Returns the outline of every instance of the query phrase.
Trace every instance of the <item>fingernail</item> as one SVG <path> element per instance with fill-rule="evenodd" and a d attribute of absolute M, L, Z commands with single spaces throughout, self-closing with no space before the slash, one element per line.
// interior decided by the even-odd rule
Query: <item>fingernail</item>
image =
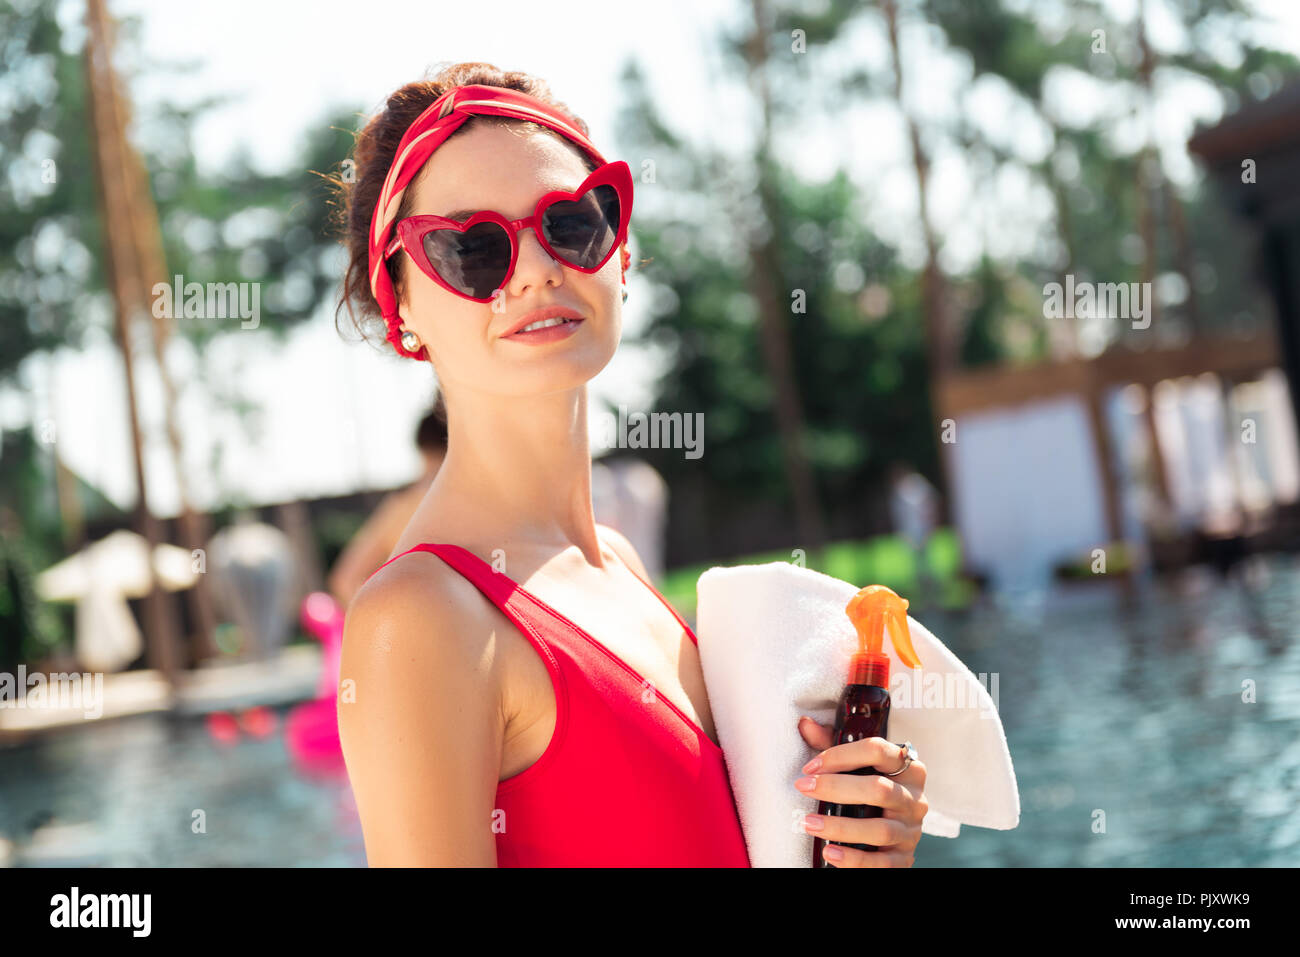
<path fill-rule="evenodd" d="M 822 759 L 820 756 L 816 756 L 805 764 L 801 769 L 804 774 L 811 774 L 818 770 L 822 765 Z"/>
<path fill-rule="evenodd" d="M 843 850 L 836 845 L 827 844 L 823 850 L 823 857 L 829 860 L 835 861 L 842 860 L 843 856 Z"/>
<path fill-rule="evenodd" d="M 795 786 L 802 791 L 809 792 L 813 790 L 816 786 L 816 777 L 802 777 L 795 782 Z"/>
<path fill-rule="evenodd" d="M 817 831 L 823 829 L 824 825 L 823 819 L 819 816 L 810 814 L 805 816 L 804 823 L 806 829 L 812 831 Z"/>

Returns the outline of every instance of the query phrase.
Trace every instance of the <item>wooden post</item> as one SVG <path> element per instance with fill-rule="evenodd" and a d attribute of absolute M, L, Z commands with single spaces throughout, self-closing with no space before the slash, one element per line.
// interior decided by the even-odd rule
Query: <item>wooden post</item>
<path fill-rule="evenodd" d="M 169 283 L 157 212 L 150 193 L 147 171 L 138 153 L 124 137 L 128 119 L 125 103 L 114 89 L 111 93 L 120 145 L 125 164 L 123 181 L 141 270 L 140 290 L 150 294 L 157 282 Z M 191 551 L 205 547 L 208 536 L 207 519 L 193 508 L 185 475 L 182 433 L 177 420 L 177 391 L 166 360 L 166 346 L 171 333 L 168 319 L 157 315 L 151 307 L 147 311 L 156 363 L 163 392 L 164 425 L 179 497 L 178 531 L 184 548 Z M 199 659 L 216 657 L 220 653 L 215 643 L 216 616 L 208 578 L 201 572 L 186 594 L 196 632 L 194 656 Z"/>
<path fill-rule="evenodd" d="M 107 15 L 102 0 L 88 0 L 87 13 L 88 32 L 84 58 L 93 134 L 92 138 L 98 199 L 104 235 L 104 253 L 115 309 L 115 330 L 123 358 L 128 409 L 132 437 L 137 491 L 136 526 L 147 545 L 151 586 L 144 601 L 146 655 L 149 666 L 159 671 L 174 691 L 179 679 L 179 652 L 174 609 L 162 589 L 151 561 L 161 538 L 158 522 L 150 510 L 143 452 L 143 437 L 138 408 L 132 327 L 142 309 L 138 253 L 129 224 L 130 212 L 121 186 L 124 168 L 118 129 L 114 128 L 113 91 L 115 81 L 108 54 L 111 42 Z"/>
<path fill-rule="evenodd" d="M 130 115 L 112 67 L 108 17 L 103 0 L 92 0 L 89 15 L 97 18 L 104 43 L 102 51 L 103 62 L 96 93 L 105 120 L 97 130 L 106 136 L 106 146 L 116 155 L 116 188 L 120 195 L 121 232 L 116 242 L 130 242 L 136 271 L 129 279 L 131 288 L 150 321 L 153 350 L 162 387 L 165 430 L 179 496 L 178 530 L 184 547 L 192 551 L 205 546 L 208 529 L 203 517 L 192 507 L 185 475 L 182 434 L 176 418 L 177 391 L 166 361 L 166 347 L 171 331 L 167 319 L 156 315 L 149 305 L 155 282 L 169 283 L 156 208 L 151 197 L 147 172 L 142 160 L 125 135 Z M 187 596 L 196 633 L 195 658 L 216 657 L 215 637 L 216 617 L 207 576 L 200 573 Z"/>
<path fill-rule="evenodd" d="M 1146 426 L 1155 488 L 1153 490 L 1158 497 L 1160 505 L 1172 516 L 1174 508 L 1173 497 L 1156 418 L 1154 414 L 1155 392 L 1158 381 L 1144 385 L 1146 396 L 1146 403 L 1144 411 L 1144 421 Z"/>
<path fill-rule="evenodd" d="M 1117 485 L 1114 448 L 1111 440 L 1105 409 L 1105 384 L 1091 380 L 1084 398 L 1091 432 L 1096 452 L 1096 458 L 1110 544 L 1119 541 L 1123 537 L 1120 497 Z"/>

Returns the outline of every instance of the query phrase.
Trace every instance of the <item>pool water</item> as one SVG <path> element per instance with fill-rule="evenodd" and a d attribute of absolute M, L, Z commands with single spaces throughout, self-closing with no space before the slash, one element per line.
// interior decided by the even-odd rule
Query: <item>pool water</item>
<path fill-rule="evenodd" d="M 344 777 L 306 773 L 296 768 L 284 741 L 283 728 L 288 708 L 276 708 L 274 733 L 260 738 L 244 733 L 228 745 L 211 737 L 202 718 L 143 715 L 46 735 L 36 743 L 0 751 L 0 835 L 12 843 L 16 865 L 47 866 L 365 866 L 365 855 L 351 792 Z"/>
<path fill-rule="evenodd" d="M 1300 866 L 1300 561 L 1291 555 L 1261 559 L 1248 576 L 1222 581 L 1199 569 L 1143 587 L 1137 610 L 1128 610 L 1107 583 L 1058 589 L 1040 603 L 984 604 L 963 615 L 912 611 L 976 673 L 998 673 L 998 702 L 1018 780 L 1022 805 L 1021 824 L 1009 832 L 964 826 L 958 839 L 923 837 L 916 866 Z M 366 859 L 351 792 L 342 776 L 308 775 L 295 766 L 282 738 L 286 709 L 280 708 L 274 733 L 223 744 L 212 738 L 201 718 L 148 715 L 54 733 L 0 752 L 0 849 L 0 859 L 17 865 L 132 866 L 362 866 Z M 1243 700 L 1243 688 L 1253 687 L 1254 701 Z"/>
<path fill-rule="evenodd" d="M 931 628 L 975 672 L 1000 672 L 998 703 L 1021 794 L 1020 826 L 1008 832 L 965 826 L 957 839 L 923 837 L 917 853 L 917 866 L 1297 866 L 1300 857 L 1300 559 L 1271 555 L 1225 581 L 1200 568 L 1143 587 L 1136 611 L 1126 610 L 1106 585 L 1065 592 L 1032 614 L 984 608 L 958 623 L 938 617 Z"/>

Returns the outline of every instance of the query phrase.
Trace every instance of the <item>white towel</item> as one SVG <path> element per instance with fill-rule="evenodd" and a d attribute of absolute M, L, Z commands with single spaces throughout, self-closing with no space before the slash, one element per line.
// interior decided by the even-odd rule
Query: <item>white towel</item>
<path fill-rule="evenodd" d="M 753 867 L 811 867 L 813 837 L 800 826 L 804 814 L 816 812 L 817 801 L 793 788 L 803 766 L 814 754 L 796 727 L 800 713 L 829 726 L 848 675 L 850 656 L 857 651 L 857 633 L 844 608 L 861 587 L 796 565 L 777 561 L 769 564 L 711 568 L 699 578 L 696 632 L 710 707 L 725 759 Z M 891 659 L 891 708 L 887 736 L 893 742 L 911 741 L 927 771 L 925 793 L 930 808 L 921 826 L 925 835 L 957 837 L 961 823 L 1002 830 L 1017 827 L 1020 809 L 1016 780 L 1003 730 L 992 696 L 963 663 L 920 623 L 908 616 L 909 633 L 923 668 L 905 667 L 886 636 L 885 645 Z"/>

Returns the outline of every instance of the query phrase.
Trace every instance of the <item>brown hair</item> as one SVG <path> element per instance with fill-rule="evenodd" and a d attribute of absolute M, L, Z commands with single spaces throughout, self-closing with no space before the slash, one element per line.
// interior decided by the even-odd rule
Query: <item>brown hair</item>
<path fill-rule="evenodd" d="M 338 176 L 327 177 L 335 187 L 341 201 L 336 204 L 336 218 L 349 259 L 336 312 L 336 326 L 339 312 L 346 306 L 354 327 L 363 337 L 377 326 L 380 341 L 386 337 L 380 310 L 369 285 L 369 253 L 368 238 L 373 212 L 402 136 L 418 116 L 440 96 L 453 87 L 472 84 L 490 85 L 525 93 L 568 113 L 584 134 L 590 134 L 586 123 L 553 97 L 545 81 L 519 71 L 506 72 L 484 62 L 466 62 L 443 67 L 432 78 L 406 84 L 388 96 L 384 109 L 372 118 L 355 137 L 351 183 Z M 503 126 L 546 133 L 571 146 L 589 171 L 596 169 L 596 163 L 567 138 L 539 124 L 510 117 L 473 115 L 447 139 L 453 138 L 478 125 Z M 392 258 L 387 265 L 395 293 L 401 298 L 406 256 Z M 415 190 L 407 188 L 396 218 L 409 216 Z"/>

